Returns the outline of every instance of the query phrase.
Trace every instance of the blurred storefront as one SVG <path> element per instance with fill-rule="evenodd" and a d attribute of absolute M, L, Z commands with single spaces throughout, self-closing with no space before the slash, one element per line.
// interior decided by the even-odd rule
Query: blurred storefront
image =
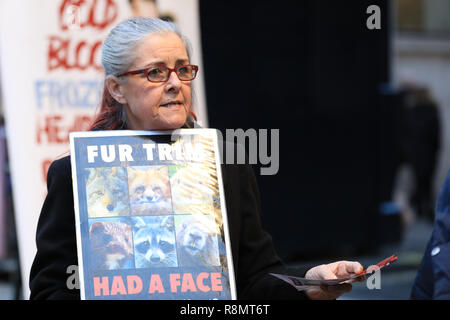
<path fill-rule="evenodd" d="M 426 88 L 437 106 L 440 124 L 439 131 L 439 146 L 432 184 L 432 193 L 435 200 L 446 174 L 450 167 L 450 119 L 450 93 L 448 89 L 450 81 L 450 1 L 444 0 L 397 0 L 392 3 L 395 14 L 393 16 L 395 28 L 392 39 L 391 65 L 392 81 L 397 88 L 408 86 L 419 88 Z M 422 118 L 422 124 L 426 121 Z"/>

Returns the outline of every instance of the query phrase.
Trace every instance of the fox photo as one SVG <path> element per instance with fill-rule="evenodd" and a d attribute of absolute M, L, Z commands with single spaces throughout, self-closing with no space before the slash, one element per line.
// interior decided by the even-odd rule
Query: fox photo
<path fill-rule="evenodd" d="M 168 166 L 131 166 L 127 168 L 128 178 L 128 186 L 130 193 L 130 205 L 132 215 L 150 215 L 172 214 L 172 209 L 171 190 L 169 184 L 169 171 Z"/>

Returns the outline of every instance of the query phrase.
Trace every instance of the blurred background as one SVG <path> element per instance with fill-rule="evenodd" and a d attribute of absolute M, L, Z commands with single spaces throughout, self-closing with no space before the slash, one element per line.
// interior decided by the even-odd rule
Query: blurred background
<path fill-rule="evenodd" d="M 280 168 L 275 176 L 259 176 L 259 165 L 255 166 L 261 194 L 263 226 L 272 236 L 279 254 L 289 265 L 326 263 L 338 259 L 357 260 L 367 267 L 393 254 L 398 254 L 398 260 L 382 272 L 381 290 L 369 290 L 364 283 L 356 284 L 353 291 L 340 299 L 408 299 L 414 279 L 432 230 L 435 202 L 450 165 L 450 90 L 450 0 L 355 0 L 343 2 L 329 0 L 279 1 L 217 1 L 199 0 L 198 7 L 208 126 L 223 131 L 230 128 L 280 129 Z M 0 175 L 2 199 L 0 214 L 0 299 L 23 299 L 12 190 L 7 151 L 8 135 L 3 128 L 0 132 Z M 372 5 L 378 6 L 380 15 L 376 17 L 366 10 Z M 168 11 L 164 18 L 177 20 Z M 142 1 L 158 5 L 158 1 Z"/>

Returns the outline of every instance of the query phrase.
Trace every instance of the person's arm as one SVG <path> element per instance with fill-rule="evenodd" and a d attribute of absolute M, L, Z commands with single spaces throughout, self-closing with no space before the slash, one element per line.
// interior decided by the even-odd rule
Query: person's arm
<path fill-rule="evenodd" d="M 42 208 L 38 223 L 36 236 L 37 252 L 30 273 L 30 299 L 80 299 L 79 290 L 68 288 L 67 283 L 68 277 L 74 274 L 67 273 L 67 268 L 72 265 L 77 265 L 76 237 L 73 194 L 70 161 L 67 157 L 53 162 L 48 171 L 47 182 L 48 193 Z"/>
<path fill-rule="evenodd" d="M 431 266 L 433 274 L 432 276 L 433 284 L 432 288 L 433 292 L 433 299 L 450 299 L 450 227 L 450 170 L 440 191 L 436 207 L 434 226 L 432 238 L 431 255 Z"/>
<path fill-rule="evenodd" d="M 236 277 L 237 283 L 238 299 L 305 299 L 307 298 L 304 292 L 300 292 L 290 285 L 283 281 L 269 274 L 270 273 L 289 273 L 287 274 L 303 277 L 306 272 L 306 268 L 288 270 L 276 253 L 271 237 L 267 232 L 263 230 L 260 219 L 260 201 L 258 188 L 256 179 L 251 166 L 247 165 L 239 165 L 232 168 L 238 171 L 237 177 L 239 181 L 239 190 L 233 190 L 238 197 L 239 219 L 239 238 L 238 251 Z"/>
<path fill-rule="evenodd" d="M 316 266 L 310 269 L 307 267 L 287 268 L 276 253 L 271 236 L 263 230 L 259 216 L 260 208 L 259 193 L 256 180 L 251 166 L 240 166 L 239 175 L 240 186 L 239 190 L 240 214 L 241 221 L 237 277 L 238 299 L 335 299 L 352 289 L 352 285 L 348 283 L 333 286 L 321 287 L 315 287 L 306 291 L 297 291 L 294 287 L 279 279 L 274 277 L 268 273 L 278 273 L 313 279 L 331 279 L 342 278 L 362 272 L 363 268 L 359 262 L 341 261 Z"/>

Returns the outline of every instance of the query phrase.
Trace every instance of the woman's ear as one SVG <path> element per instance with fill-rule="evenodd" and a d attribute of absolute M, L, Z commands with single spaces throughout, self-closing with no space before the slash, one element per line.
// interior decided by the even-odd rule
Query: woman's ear
<path fill-rule="evenodd" d="M 122 86 L 117 77 L 113 76 L 114 75 L 110 75 L 106 77 L 105 81 L 106 87 L 110 94 L 115 100 L 121 104 L 126 104 L 127 102 L 123 94 L 123 90 Z"/>

